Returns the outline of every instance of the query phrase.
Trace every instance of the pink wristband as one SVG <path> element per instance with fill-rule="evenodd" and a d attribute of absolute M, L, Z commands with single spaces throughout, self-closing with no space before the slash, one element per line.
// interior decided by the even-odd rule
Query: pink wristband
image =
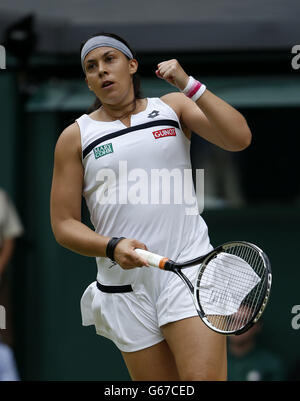
<path fill-rule="evenodd" d="M 182 92 L 193 101 L 197 101 L 204 92 L 206 90 L 206 86 L 193 78 L 194 77 L 190 76 L 189 79 L 188 83 Z"/>
<path fill-rule="evenodd" d="M 200 88 L 202 84 L 199 81 L 195 80 L 191 88 L 186 94 L 187 97 L 192 98 L 194 95 Z"/>

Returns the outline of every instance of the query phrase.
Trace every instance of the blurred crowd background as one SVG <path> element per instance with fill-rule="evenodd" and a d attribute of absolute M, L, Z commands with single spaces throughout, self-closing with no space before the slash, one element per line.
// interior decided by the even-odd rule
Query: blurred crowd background
<path fill-rule="evenodd" d="M 300 215 L 299 154 L 300 69 L 295 46 L 300 44 L 300 2 L 293 0 L 244 0 L 189 0 L 139 1 L 53 0 L 49 2 L 33 0 L 0 0 L 0 42 L 1 46 L 0 94 L 1 138 L 0 185 L 4 201 L 0 203 L 0 261 L 0 300 L 2 319 L 0 333 L 3 350 L 4 371 L 11 361 L 16 374 L 7 377 L 23 380 L 130 380 L 117 349 L 107 340 L 96 335 L 93 327 L 82 327 L 79 305 L 81 295 L 89 283 L 95 280 L 96 266 L 94 259 L 74 254 L 56 244 L 50 226 L 49 203 L 54 147 L 60 132 L 88 109 L 95 99 L 86 86 L 80 64 L 79 51 L 81 43 L 97 31 L 113 32 L 124 37 L 136 51 L 144 95 L 149 97 L 162 95 L 175 89 L 154 76 L 157 63 L 172 58 L 177 58 L 187 73 L 205 83 L 209 89 L 241 111 L 246 118 L 253 134 L 252 146 L 240 153 L 224 152 L 193 134 L 191 148 L 193 168 L 205 170 L 205 200 L 203 216 L 209 226 L 211 241 L 215 245 L 234 239 L 252 241 L 265 250 L 271 260 L 274 277 L 271 299 L 261 323 L 249 336 L 229 339 L 229 380 L 300 380 L 300 367 L 299 331 L 296 305 L 300 304 L 298 247 Z M 90 224 L 83 204 L 83 220 Z"/>

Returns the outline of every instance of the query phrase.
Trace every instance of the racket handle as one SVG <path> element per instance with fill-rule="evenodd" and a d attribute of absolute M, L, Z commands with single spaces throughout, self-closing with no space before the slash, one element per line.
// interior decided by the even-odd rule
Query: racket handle
<path fill-rule="evenodd" d="M 165 264 L 169 259 L 167 258 L 148 251 L 138 248 L 136 248 L 135 251 L 140 255 L 148 262 L 150 266 L 155 267 L 157 267 L 164 270 Z"/>

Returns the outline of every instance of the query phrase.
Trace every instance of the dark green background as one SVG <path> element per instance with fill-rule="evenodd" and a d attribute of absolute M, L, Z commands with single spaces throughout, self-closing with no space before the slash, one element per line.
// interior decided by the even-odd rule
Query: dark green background
<path fill-rule="evenodd" d="M 55 144 L 59 133 L 77 117 L 81 115 L 92 100 L 79 75 L 71 80 L 47 80 L 43 64 L 35 62 L 32 68 L 42 76 L 32 94 L 20 93 L 19 84 L 20 76 L 16 67 L 0 71 L 0 84 L 1 136 L 0 183 L 10 194 L 17 206 L 26 230 L 25 235 L 17 243 L 18 248 L 12 264 L 12 279 L 16 355 L 22 378 L 26 380 L 129 380 L 128 375 L 119 352 L 110 341 L 96 335 L 94 327 L 82 327 L 79 304 L 83 290 L 96 278 L 96 265 L 94 259 L 80 256 L 60 247 L 55 241 L 50 227 L 49 202 Z M 203 216 L 207 223 L 213 245 L 235 239 L 252 241 L 263 248 L 269 256 L 272 264 L 274 279 L 271 299 L 263 319 L 264 327 L 260 340 L 262 344 L 280 355 L 288 366 L 300 357 L 299 342 L 300 331 L 291 328 L 292 306 L 300 303 L 300 294 L 298 289 L 300 278 L 298 255 L 300 208 L 297 202 L 299 194 L 299 127 L 298 119 L 300 99 L 299 90 L 299 74 L 291 72 L 272 76 L 259 76 L 254 72 L 251 76 L 235 77 L 229 74 L 221 75 L 215 72 L 213 76 L 207 75 L 206 82 L 209 88 L 243 112 L 253 132 L 253 142 L 251 147 L 236 157 L 242 173 L 243 188 L 248 200 L 247 205 L 239 209 L 205 210 Z M 145 96 L 159 96 L 169 90 L 163 83 L 152 78 L 145 73 Z M 196 158 L 199 139 L 192 138 L 192 157 Z M 83 219 L 88 223 L 87 211 L 83 205 Z M 283 89 L 285 96 L 279 96 Z"/>

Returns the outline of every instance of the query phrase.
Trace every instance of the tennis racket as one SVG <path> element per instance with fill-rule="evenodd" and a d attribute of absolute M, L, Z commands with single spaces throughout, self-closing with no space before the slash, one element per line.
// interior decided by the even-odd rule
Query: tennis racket
<path fill-rule="evenodd" d="M 181 278 L 188 288 L 192 296 L 198 315 L 209 328 L 219 333 L 227 335 L 239 335 L 250 329 L 254 323 L 258 321 L 266 307 L 270 294 L 272 279 L 271 265 L 267 256 L 260 248 L 253 244 L 243 241 L 227 242 L 217 247 L 210 252 L 204 255 L 183 263 L 177 263 L 165 257 L 140 249 L 135 249 L 151 266 L 175 273 Z M 198 265 L 198 271 L 194 285 L 181 270 Z"/>

